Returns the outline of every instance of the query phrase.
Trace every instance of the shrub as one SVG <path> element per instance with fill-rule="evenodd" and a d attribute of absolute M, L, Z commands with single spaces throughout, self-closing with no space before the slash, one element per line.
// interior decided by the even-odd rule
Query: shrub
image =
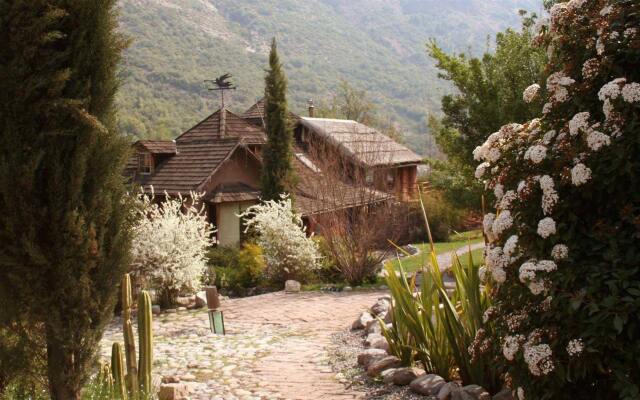
<path fill-rule="evenodd" d="M 246 295 L 249 289 L 259 287 L 264 283 L 264 275 L 265 263 L 261 248 L 258 245 L 248 242 L 243 244 L 242 248 L 232 247 L 217 247 L 210 250 L 208 254 L 209 262 L 207 276 L 204 283 L 210 285 L 215 285 L 223 291 L 239 295 Z"/>
<path fill-rule="evenodd" d="M 182 291 L 193 292 L 197 290 L 206 267 L 206 251 L 213 243 L 211 226 L 208 222 L 203 207 L 198 208 L 193 205 L 199 202 L 201 196 L 192 192 L 190 198 L 176 197 L 168 197 L 161 203 L 154 202 L 153 196 L 143 195 L 139 196 L 138 221 L 134 229 L 134 239 L 132 245 L 132 264 L 135 275 L 155 288 L 162 306 L 167 307 L 174 305 L 178 294 Z"/>
<path fill-rule="evenodd" d="M 545 103 L 541 117 L 523 125 L 511 124 L 503 127 L 473 153 L 481 163 L 476 173 L 497 196 L 496 213 L 485 216 L 486 233 L 491 242 L 486 251 L 487 271 L 495 284 L 496 330 L 493 340 L 503 344 L 503 362 L 519 398 L 551 399 L 571 397 L 597 399 L 627 398 L 636 400 L 640 395 L 640 320 L 640 278 L 638 237 L 640 214 L 640 133 L 640 29 L 640 4 L 636 1 L 593 1 L 573 0 L 552 6 L 550 25 L 543 30 L 539 41 L 549 46 L 550 62 L 547 68 L 551 73 L 544 89 L 534 85 L 524 93 L 527 99 L 541 97 Z"/>
<path fill-rule="evenodd" d="M 283 195 L 280 201 L 270 200 L 250 207 L 239 216 L 246 219 L 247 230 L 253 229 L 257 235 L 256 242 L 262 248 L 266 267 L 264 272 L 267 280 L 274 284 L 281 284 L 290 279 L 302 281 L 307 281 L 318 267 L 318 260 L 320 256 L 315 242 L 306 236 L 305 228 L 299 215 L 293 211 L 291 201 L 288 197 Z"/>
<path fill-rule="evenodd" d="M 435 241 L 448 241 L 451 234 L 455 231 L 464 230 L 465 226 L 465 218 L 469 212 L 456 207 L 446 199 L 442 192 L 435 190 L 429 190 L 422 194 L 422 199 L 429 217 L 429 222 L 432 236 Z M 420 205 L 416 203 L 410 203 L 405 206 L 408 218 L 401 238 L 400 243 L 414 243 L 422 241 L 427 235 Z"/>

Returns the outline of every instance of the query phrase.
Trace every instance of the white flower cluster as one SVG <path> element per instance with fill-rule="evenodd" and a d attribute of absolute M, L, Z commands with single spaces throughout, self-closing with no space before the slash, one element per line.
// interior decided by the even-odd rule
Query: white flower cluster
<path fill-rule="evenodd" d="M 544 260 L 536 262 L 531 260 L 522 264 L 519 270 L 519 280 L 523 283 L 527 285 L 532 294 L 537 295 L 545 291 L 547 284 L 547 280 L 537 276 L 537 272 L 551 272 L 557 269 L 557 265 L 552 260 Z"/>
<path fill-rule="evenodd" d="M 201 204 L 201 195 L 192 192 L 188 198 L 178 197 L 170 197 L 165 193 L 166 200 L 160 203 L 154 202 L 154 197 L 143 194 L 139 196 L 138 221 L 133 230 L 133 238 L 131 252 L 134 272 L 148 279 L 156 289 L 177 291 L 182 290 L 194 291 L 199 289 L 202 275 L 207 267 L 206 253 L 214 241 L 212 237 L 213 227 L 208 223 L 204 207 L 197 207 L 193 204 Z"/>
<path fill-rule="evenodd" d="M 492 231 L 494 235 L 499 236 L 513 225 L 513 219 L 509 210 L 502 210 L 495 219 L 492 226 Z"/>
<path fill-rule="evenodd" d="M 543 238 L 547 238 L 556 233 L 556 224 L 554 220 L 550 217 L 546 217 L 539 221 L 537 229 L 537 233 Z"/>
<path fill-rule="evenodd" d="M 534 164 L 538 164 L 546 158 L 547 147 L 540 145 L 533 145 L 527 149 L 524 156 L 525 160 L 529 160 Z"/>
<path fill-rule="evenodd" d="M 567 345 L 566 349 L 569 356 L 576 356 L 580 354 L 584 349 L 584 344 L 582 340 L 580 339 L 571 339 Z"/>
<path fill-rule="evenodd" d="M 509 190 L 503 195 L 498 204 L 498 209 L 503 210 L 510 209 L 513 204 L 514 201 L 517 200 L 517 195 L 513 190 Z"/>
<path fill-rule="evenodd" d="M 541 88 L 540 85 L 536 84 L 532 84 L 525 89 L 523 93 L 523 100 L 527 103 L 531 103 L 538 95 Z"/>
<path fill-rule="evenodd" d="M 524 312 L 520 312 L 516 313 L 512 313 L 506 316 L 505 320 L 507 324 L 509 331 L 514 332 L 519 329 L 524 321 L 528 318 L 526 313 Z"/>
<path fill-rule="evenodd" d="M 633 82 L 625 85 L 622 89 L 621 93 L 623 98 L 626 102 L 631 103 L 640 102 L 640 83 Z"/>
<path fill-rule="evenodd" d="M 569 121 L 569 131 L 572 136 L 574 136 L 580 133 L 580 131 L 585 131 L 589 128 L 589 124 L 590 112 L 581 112 L 576 114 L 575 114 L 573 118 Z"/>
<path fill-rule="evenodd" d="M 551 74 L 547 79 L 547 89 L 550 95 L 551 102 L 556 103 L 561 103 L 569 99 L 569 92 L 567 88 L 575 83 L 575 80 L 571 78 L 561 71 Z"/>
<path fill-rule="evenodd" d="M 598 97 L 600 101 L 604 101 L 607 99 L 615 100 L 621 94 L 621 90 L 623 86 L 627 83 L 625 78 L 617 78 L 607 83 L 601 87 L 598 93 Z"/>
<path fill-rule="evenodd" d="M 559 261 L 567 258 L 569 253 L 569 250 L 567 246 L 563 244 L 556 244 L 552 249 L 551 254 L 552 258 L 557 261 Z"/>
<path fill-rule="evenodd" d="M 509 257 L 505 256 L 501 247 L 493 247 L 489 246 L 485 248 L 485 264 L 488 272 L 491 276 L 494 281 L 498 283 L 503 283 L 506 279 L 506 273 L 505 269 L 508 265 L 510 260 Z"/>
<path fill-rule="evenodd" d="M 525 340 L 525 337 L 522 335 L 514 335 L 512 336 L 506 336 L 503 342 L 502 351 L 505 358 L 509 361 L 513 361 L 522 344 Z"/>
<path fill-rule="evenodd" d="M 587 182 L 591 179 L 591 170 L 587 166 L 582 163 L 577 163 L 571 170 L 571 181 L 574 186 L 579 186 Z"/>
<path fill-rule="evenodd" d="M 258 235 L 257 242 L 263 250 L 266 266 L 265 275 L 273 281 L 282 281 L 305 275 L 310 271 L 318 268 L 318 261 L 320 257 L 317 245 L 312 239 L 306 236 L 306 232 L 300 216 L 293 211 L 291 201 L 288 197 L 283 195 L 280 201 L 271 200 L 250 207 L 238 217 L 246 218 L 246 229 L 254 228 Z"/>
<path fill-rule="evenodd" d="M 540 185 L 543 192 L 542 201 L 542 208 L 545 215 L 549 215 L 557 203 L 559 199 L 559 197 L 555 189 L 554 182 L 552 178 L 548 175 L 543 175 L 539 180 Z"/>
<path fill-rule="evenodd" d="M 495 236 L 492 229 L 494 221 L 495 221 L 495 214 L 491 213 L 488 213 L 484 215 L 483 222 L 483 230 L 486 236 L 488 237 L 489 241 L 493 241 L 495 238 Z"/>
<path fill-rule="evenodd" d="M 594 151 L 597 151 L 604 146 L 608 146 L 610 144 L 611 140 L 609 136 L 601 132 L 597 131 L 593 129 L 590 129 L 587 135 L 586 139 L 588 147 Z"/>
<path fill-rule="evenodd" d="M 516 235 L 511 235 L 507 240 L 503 248 L 503 254 L 508 257 L 513 257 L 517 254 L 518 248 L 518 241 L 519 237 Z"/>
<path fill-rule="evenodd" d="M 538 344 L 536 345 L 525 343 L 524 348 L 524 359 L 528 366 L 530 372 L 535 376 L 539 376 L 546 375 L 554 370 L 554 366 L 552 358 L 552 352 L 550 346 L 547 344 Z"/>
<path fill-rule="evenodd" d="M 600 68 L 600 63 L 599 59 L 595 58 L 593 58 L 586 60 L 583 65 L 582 74 L 585 79 L 589 79 L 594 77 L 598 72 Z"/>

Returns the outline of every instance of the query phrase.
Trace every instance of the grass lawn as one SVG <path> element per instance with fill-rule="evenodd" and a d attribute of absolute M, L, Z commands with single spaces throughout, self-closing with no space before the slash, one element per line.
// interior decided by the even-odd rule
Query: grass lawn
<path fill-rule="evenodd" d="M 458 249 L 467 245 L 482 242 L 483 239 L 480 231 L 469 231 L 452 235 L 450 241 L 446 242 L 440 242 L 434 243 L 436 254 L 440 254 L 452 251 Z M 406 257 L 401 259 L 403 269 L 407 272 L 411 272 L 420 269 L 423 265 L 427 263 L 429 259 L 430 246 L 427 242 L 426 244 L 413 244 L 421 250 L 418 255 Z M 471 252 L 475 263 L 482 259 L 482 249 Z M 468 252 L 460 252 L 461 262 L 465 263 L 469 261 L 466 260 Z M 392 265 L 398 270 L 398 260 L 393 260 Z M 463 253 L 465 259 L 463 259 Z"/>

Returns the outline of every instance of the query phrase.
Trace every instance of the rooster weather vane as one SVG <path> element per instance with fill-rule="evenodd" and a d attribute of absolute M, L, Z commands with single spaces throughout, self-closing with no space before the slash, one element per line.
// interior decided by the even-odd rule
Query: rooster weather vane
<path fill-rule="evenodd" d="M 205 80 L 204 82 L 209 85 L 208 90 L 211 91 L 220 91 L 221 95 L 221 109 L 224 109 L 224 94 L 225 90 L 235 90 L 237 87 L 229 80 L 232 78 L 232 74 L 226 73 L 213 80 Z"/>

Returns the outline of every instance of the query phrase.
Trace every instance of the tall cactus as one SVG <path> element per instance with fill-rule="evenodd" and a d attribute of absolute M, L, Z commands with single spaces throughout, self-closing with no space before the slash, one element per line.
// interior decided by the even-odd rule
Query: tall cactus
<path fill-rule="evenodd" d="M 115 388 L 115 392 L 119 399 L 123 400 L 127 400 L 127 392 L 125 380 L 124 365 L 123 359 L 122 348 L 120 343 L 115 342 L 112 346 L 111 370 L 113 377 Z"/>
<path fill-rule="evenodd" d="M 138 301 L 138 323 L 139 345 L 139 360 L 138 379 L 143 396 L 150 396 L 152 388 L 151 374 L 153 353 L 152 344 L 152 304 L 150 294 L 146 291 L 142 291 L 139 296 Z"/>
<path fill-rule="evenodd" d="M 121 285 L 121 296 L 123 323 L 123 327 L 124 343 L 126 359 L 127 373 L 126 377 L 127 383 L 127 387 L 133 398 L 136 399 L 139 387 L 138 380 L 138 371 L 137 366 L 135 342 L 131 320 L 132 295 L 131 282 L 129 274 L 124 274 Z"/>

